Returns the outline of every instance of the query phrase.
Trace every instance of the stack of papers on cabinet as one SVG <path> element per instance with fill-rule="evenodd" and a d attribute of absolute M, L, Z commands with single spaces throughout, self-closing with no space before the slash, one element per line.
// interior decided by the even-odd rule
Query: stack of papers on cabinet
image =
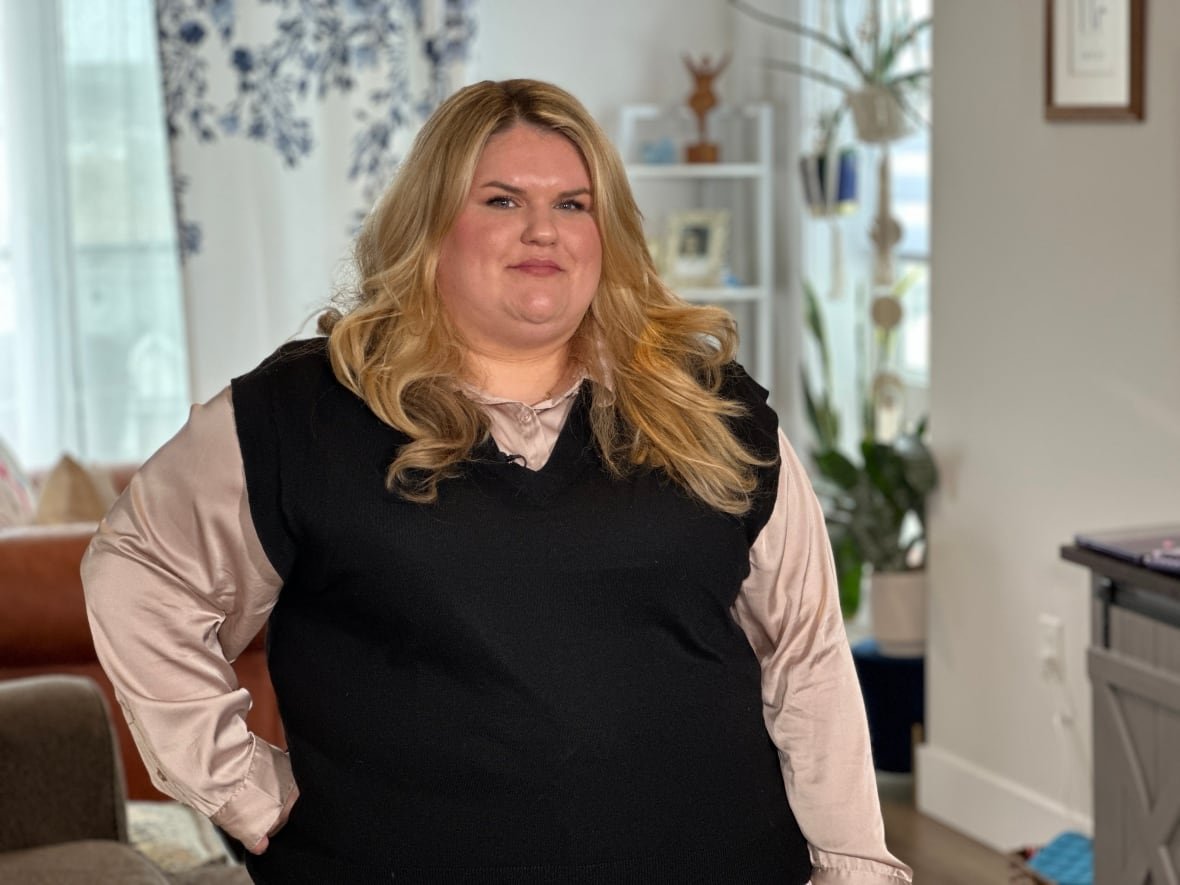
<path fill-rule="evenodd" d="M 1150 568 L 1180 575 L 1180 525 L 1105 532 L 1080 533 L 1074 537 L 1078 546 L 1113 556 Z"/>

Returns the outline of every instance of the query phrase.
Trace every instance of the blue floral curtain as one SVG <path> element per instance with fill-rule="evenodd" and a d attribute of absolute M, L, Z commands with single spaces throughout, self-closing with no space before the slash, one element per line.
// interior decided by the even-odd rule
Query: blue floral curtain
<path fill-rule="evenodd" d="M 284 340 L 299 333 L 345 278 L 351 237 L 392 174 L 422 121 L 454 87 L 465 81 L 465 63 L 474 31 L 474 0 L 157 0 L 159 44 L 185 283 L 186 313 L 194 395 L 200 400 L 211 395 L 233 375 L 251 367 Z"/>

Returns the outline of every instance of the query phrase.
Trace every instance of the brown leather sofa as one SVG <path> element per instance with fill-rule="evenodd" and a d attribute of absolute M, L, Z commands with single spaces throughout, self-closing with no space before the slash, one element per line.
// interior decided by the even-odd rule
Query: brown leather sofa
<path fill-rule="evenodd" d="M 89 523 L 58 526 L 32 526 L 0 529 L 0 680 L 48 674 L 72 674 L 90 677 L 100 685 L 112 710 L 119 709 L 110 683 L 98 663 L 90 635 L 79 571 L 82 557 L 96 526 Z M 266 665 L 261 633 L 233 665 L 241 685 L 249 690 L 254 704 L 247 719 L 255 733 L 280 746 L 284 745 L 280 720 Z M 133 799 L 164 799 L 152 785 L 122 716 L 114 715 L 125 772 L 127 795 Z M 114 479 L 117 486 L 125 485 L 131 471 L 120 471 Z"/>

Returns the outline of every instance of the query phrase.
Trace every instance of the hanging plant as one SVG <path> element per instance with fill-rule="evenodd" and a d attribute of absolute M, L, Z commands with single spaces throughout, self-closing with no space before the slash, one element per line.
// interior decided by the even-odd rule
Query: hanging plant
<path fill-rule="evenodd" d="M 855 38 L 848 28 L 843 0 L 834 2 L 836 30 L 834 34 L 806 26 L 792 20 L 767 13 L 743 0 L 729 0 L 730 5 L 746 16 L 770 27 L 800 36 L 822 47 L 843 65 L 843 71 L 832 74 L 790 60 L 768 59 L 767 66 L 805 77 L 839 90 L 846 105 L 851 109 L 859 140 L 868 143 L 884 143 L 903 137 L 916 125 L 926 124 L 917 108 L 929 84 L 929 67 L 908 67 L 904 58 L 933 23 L 931 17 L 914 20 L 905 14 L 894 17 L 883 16 L 881 0 L 869 0 L 866 16 Z"/>
<path fill-rule="evenodd" d="M 855 212 L 858 202 L 858 153 L 852 146 L 839 147 L 837 137 L 840 124 L 845 115 L 846 106 L 842 104 L 836 108 L 822 113 L 819 119 L 819 131 L 814 152 L 800 157 L 799 166 L 804 198 L 809 210 L 814 217 L 831 217 Z"/>

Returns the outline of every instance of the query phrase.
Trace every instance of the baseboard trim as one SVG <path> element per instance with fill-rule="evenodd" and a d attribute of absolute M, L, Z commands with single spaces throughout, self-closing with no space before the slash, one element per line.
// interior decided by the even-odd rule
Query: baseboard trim
<path fill-rule="evenodd" d="M 922 744 L 917 751 L 916 801 L 919 811 L 998 851 L 1005 852 L 1028 845 L 1042 844 L 1064 830 L 1076 830 L 1089 834 L 1094 830 L 1090 818 L 934 745 Z"/>

